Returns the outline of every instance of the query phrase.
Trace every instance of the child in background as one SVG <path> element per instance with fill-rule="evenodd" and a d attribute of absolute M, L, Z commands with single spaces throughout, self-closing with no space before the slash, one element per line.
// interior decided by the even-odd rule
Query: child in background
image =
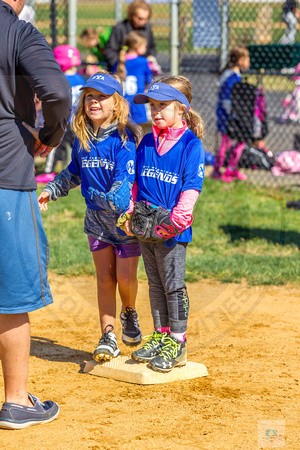
<path fill-rule="evenodd" d="M 135 31 L 131 31 L 127 36 L 125 40 L 125 46 L 120 52 L 118 64 L 113 67 L 112 72 L 116 72 L 118 76 L 122 79 L 124 88 L 124 96 L 129 103 L 131 118 L 133 121 L 141 126 L 144 132 L 151 131 L 151 124 L 149 127 L 149 119 L 145 105 L 138 105 L 133 102 L 133 99 L 136 94 L 145 92 L 149 86 L 152 80 L 152 76 L 147 59 L 144 55 L 145 55 L 147 47 L 147 39 L 141 32 Z"/>
<path fill-rule="evenodd" d="M 128 122 L 128 104 L 122 96 L 123 89 L 119 81 L 103 70 L 88 79 L 82 90 L 78 108 L 73 117 L 72 126 L 76 136 L 72 152 L 72 162 L 52 182 L 48 183 L 38 199 L 41 211 L 47 210 L 47 202 L 68 195 L 69 190 L 81 184 L 81 191 L 87 206 L 84 230 L 87 235 L 96 268 L 98 301 L 102 336 L 93 354 L 94 360 L 110 359 L 120 354 L 114 332 L 116 312 L 116 288 L 118 287 L 122 303 L 121 319 L 123 332 L 122 339 L 126 345 L 138 345 L 141 341 L 141 333 L 135 308 L 137 289 L 137 269 L 140 252 L 139 244 L 135 237 L 117 234 L 116 223 L 119 215 L 129 204 L 131 187 L 134 180 L 136 144 L 135 140 L 139 139 L 137 128 Z M 113 192 L 116 200 L 110 199 Z"/>
<path fill-rule="evenodd" d="M 164 208 L 171 212 L 170 220 L 184 231 L 176 236 L 163 242 L 156 243 L 140 242 L 142 254 L 148 279 L 151 308 L 154 325 L 154 332 L 148 341 L 139 349 L 132 354 L 133 359 L 143 362 L 149 362 L 152 369 L 161 372 L 169 372 L 176 366 L 185 365 L 187 360 L 187 348 L 186 333 L 189 308 L 189 300 L 184 280 L 187 244 L 192 240 L 191 224 L 193 220 L 193 208 L 203 185 L 205 153 L 200 139 L 203 133 L 203 123 L 201 117 L 189 106 L 192 99 L 191 85 L 188 79 L 182 76 L 163 78 L 151 85 L 147 94 L 138 94 L 133 100 L 138 104 L 150 103 L 153 126 L 153 132 L 145 135 L 137 150 L 136 177 L 132 192 L 133 201 L 145 201 Z M 119 218 L 118 224 L 130 237 L 130 215 L 133 210 L 133 202 L 128 211 Z"/>
<path fill-rule="evenodd" d="M 295 83 L 295 88 L 292 93 L 288 94 L 282 103 L 285 110 L 280 119 L 280 123 L 284 123 L 287 120 L 296 121 L 300 121 L 300 62 L 293 68 L 288 68 L 282 69 L 281 73 L 285 74 L 292 75 L 292 79 Z"/>
<path fill-rule="evenodd" d="M 297 0 L 286 0 L 284 5 L 283 10 L 282 18 L 287 26 L 286 30 L 279 43 L 285 45 L 290 44 L 294 44 L 297 31 L 296 26 L 300 17 L 300 13 L 298 8 L 298 4 Z"/>
<path fill-rule="evenodd" d="M 242 70 L 249 71 L 250 63 L 250 58 L 248 49 L 244 46 L 235 46 L 231 51 L 229 55 L 229 60 L 222 73 L 218 84 L 219 88 L 216 113 L 217 117 L 217 128 L 221 135 L 221 144 L 215 157 L 214 168 L 211 178 L 220 179 L 226 182 L 231 181 L 235 178 L 240 180 L 244 180 L 248 177 L 237 170 L 237 165 L 235 151 L 235 147 L 233 147 L 232 155 L 230 155 L 228 166 L 223 176 L 220 170 L 224 163 L 227 151 L 231 146 L 232 143 L 227 134 L 228 127 L 231 110 L 231 92 L 234 84 L 242 80 L 241 73 Z"/>
<path fill-rule="evenodd" d="M 84 64 L 78 73 L 79 73 L 87 78 L 88 78 L 96 73 L 99 69 L 98 60 L 96 56 L 92 54 L 88 54 L 85 58 Z"/>
<path fill-rule="evenodd" d="M 98 62 L 102 65 L 106 65 L 104 53 L 105 48 L 108 41 L 111 33 L 112 27 L 108 26 L 104 27 L 100 27 L 97 29 L 90 27 L 85 28 L 81 33 L 80 36 L 81 41 L 84 46 L 91 50 L 92 54 L 97 58 Z"/>
<path fill-rule="evenodd" d="M 47 159 L 44 173 L 35 177 L 38 183 L 46 183 L 53 180 L 55 176 L 54 170 L 58 160 L 62 159 L 64 168 L 67 166 L 71 159 L 71 155 L 72 147 L 74 142 L 75 136 L 71 129 L 70 124 L 71 119 L 80 95 L 80 90 L 85 83 L 85 79 L 77 73 L 77 69 L 81 64 L 81 58 L 78 49 L 69 45 L 61 45 L 54 48 L 53 52 L 56 60 L 60 66 L 71 86 L 72 92 L 72 112 L 65 135 L 59 146 L 50 153 L 47 157 Z"/>

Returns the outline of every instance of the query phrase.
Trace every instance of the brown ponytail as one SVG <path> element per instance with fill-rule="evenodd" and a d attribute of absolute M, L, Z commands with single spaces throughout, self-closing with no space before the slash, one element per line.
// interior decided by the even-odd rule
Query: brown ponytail
<path fill-rule="evenodd" d="M 228 61 L 225 67 L 221 72 L 222 73 L 226 70 L 235 67 L 239 65 L 239 61 L 241 58 L 249 56 L 249 51 L 246 46 L 242 45 L 237 45 L 232 48 L 232 49 L 229 54 Z"/>
<path fill-rule="evenodd" d="M 182 76 L 170 76 L 168 77 L 164 77 L 155 81 L 168 84 L 170 85 L 184 94 L 190 104 L 192 100 L 192 90 L 190 81 L 186 77 Z M 204 123 L 199 113 L 190 107 L 190 109 L 184 113 L 184 118 L 188 126 L 199 139 L 203 138 L 204 130 Z M 177 102 L 179 108 L 182 104 L 180 102 Z"/>

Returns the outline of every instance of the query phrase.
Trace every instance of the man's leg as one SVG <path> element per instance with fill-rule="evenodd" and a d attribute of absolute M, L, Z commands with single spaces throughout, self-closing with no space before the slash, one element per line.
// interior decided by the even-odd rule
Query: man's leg
<path fill-rule="evenodd" d="M 26 312 L 21 314 L 0 314 L 0 357 L 3 371 L 5 395 L 5 402 L 9 402 L 27 406 L 33 406 L 28 397 L 27 388 L 30 346 L 30 327 L 29 318 Z"/>

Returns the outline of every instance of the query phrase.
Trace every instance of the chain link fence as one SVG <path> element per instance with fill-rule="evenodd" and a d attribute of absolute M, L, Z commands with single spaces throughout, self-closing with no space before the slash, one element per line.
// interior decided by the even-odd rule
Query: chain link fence
<path fill-rule="evenodd" d="M 34 17 L 33 22 L 36 27 L 45 37 L 52 48 L 57 45 L 66 44 L 68 39 L 68 0 L 51 1 L 49 0 L 27 0 L 26 3 L 25 8 L 31 8 L 34 12 Z M 22 12 L 26 14 L 26 9 Z"/>
<path fill-rule="evenodd" d="M 298 23 L 290 24 L 283 10 L 284 1 L 268 0 L 179 0 L 179 72 L 190 79 L 193 87 L 193 107 L 201 113 L 205 122 L 206 130 L 203 141 L 206 150 L 215 154 L 220 146 L 220 137 L 216 125 L 216 109 L 220 72 L 225 66 L 230 50 L 237 45 L 246 45 L 250 52 L 250 68 L 242 75 L 243 80 L 254 86 L 263 86 L 267 113 L 268 132 L 264 139 L 267 148 L 275 155 L 285 151 L 299 150 L 300 132 L 299 128 L 300 114 L 300 71 L 293 73 L 295 68 L 300 61 L 300 29 Z M 46 37 L 50 45 L 68 43 L 68 0 L 49 1 L 45 0 L 28 0 L 36 12 L 36 26 Z M 115 25 L 116 19 L 125 18 L 128 4 L 121 0 L 77 0 L 77 38 L 85 27 L 98 28 Z M 165 73 L 170 73 L 171 62 L 170 57 L 170 29 L 171 6 L 169 1 L 150 1 L 152 12 L 151 23 L 156 41 L 158 61 Z M 300 175 L 287 173 L 293 170 L 292 163 L 287 162 L 284 176 L 273 176 L 270 170 L 246 170 L 249 180 L 263 185 L 300 184 Z M 78 38 L 78 47 L 84 59 L 88 52 Z"/>

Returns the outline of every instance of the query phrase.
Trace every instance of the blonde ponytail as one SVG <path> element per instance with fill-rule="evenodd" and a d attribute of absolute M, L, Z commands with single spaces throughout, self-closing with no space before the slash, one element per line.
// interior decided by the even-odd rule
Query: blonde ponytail
<path fill-rule="evenodd" d="M 123 81 L 125 81 L 127 75 L 125 63 L 126 63 L 126 57 L 127 49 L 128 49 L 125 45 L 121 50 L 119 54 L 119 59 L 116 71 L 117 76 Z"/>

